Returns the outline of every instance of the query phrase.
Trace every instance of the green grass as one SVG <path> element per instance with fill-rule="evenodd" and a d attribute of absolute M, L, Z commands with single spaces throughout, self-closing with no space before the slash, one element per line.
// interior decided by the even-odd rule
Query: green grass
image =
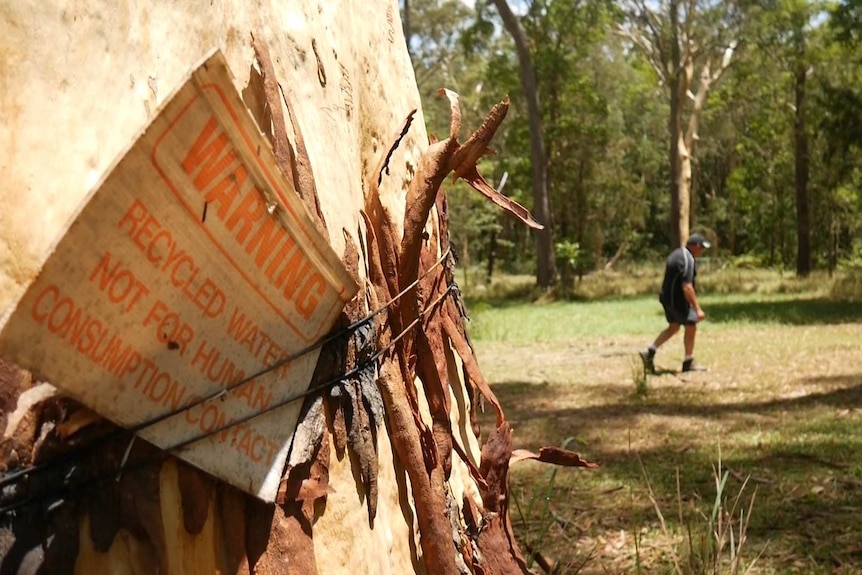
<path fill-rule="evenodd" d="M 584 337 L 604 337 L 620 335 L 645 335 L 660 331 L 665 318 L 656 297 L 640 297 L 622 299 L 576 302 L 525 302 L 472 300 L 468 304 L 471 337 L 480 340 L 515 343 L 534 342 L 555 342 Z M 740 325 L 803 325 L 859 323 L 862 319 L 862 304 L 854 301 L 843 301 L 801 294 L 745 295 L 731 294 L 727 295 L 701 295 L 700 301 L 708 316 L 707 329 L 732 329 Z"/>
<path fill-rule="evenodd" d="M 702 302 L 708 317 L 699 329 L 696 356 L 712 370 L 698 375 L 678 373 L 683 348 L 679 335 L 660 350 L 655 362 L 664 375 L 646 378 L 647 393 L 638 393 L 632 367 L 634 354 L 657 334 L 665 323 L 657 300 L 651 295 L 569 302 L 469 299 L 467 308 L 473 319 L 468 327 L 483 369 L 515 430 L 515 447 L 534 449 L 575 438 L 569 447 L 601 465 L 597 471 L 559 469 L 543 516 L 515 522 L 517 536 L 560 565 L 585 573 L 638 573 L 673 572 L 670 550 L 684 551 L 677 537 L 692 517 L 708 514 L 716 498 L 714 471 L 720 452 L 723 467 L 729 471 L 725 494 L 735 496 L 747 476 L 758 491 L 748 529 L 746 561 L 763 552 L 752 573 L 862 573 L 862 540 L 857 535 L 862 516 L 862 303 L 828 298 L 834 284 L 811 282 L 806 290 L 784 289 L 781 283 L 744 293 L 714 293 L 702 284 Z M 513 496 L 528 502 L 538 486 L 547 484 L 547 467 L 532 462 L 514 465 L 510 477 Z M 671 531 L 663 532 L 649 497 L 644 471 Z M 681 522 L 676 509 L 681 500 L 687 517 Z M 492 418 L 484 416 L 483 430 L 492 425 Z"/>
<path fill-rule="evenodd" d="M 661 316 L 657 310 L 657 298 L 641 298 L 615 302 L 566 302 L 506 304 L 502 306 L 479 302 L 467 305 L 470 322 L 468 328 L 472 337 L 479 340 L 516 343 L 523 342 L 558 342 L 577 337 L 600 337 L 634 333 L 646 334 L 654 330 Z"/>

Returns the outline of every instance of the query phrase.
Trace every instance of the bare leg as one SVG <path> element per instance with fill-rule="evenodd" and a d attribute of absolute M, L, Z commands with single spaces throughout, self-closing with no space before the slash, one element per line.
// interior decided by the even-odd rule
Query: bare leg
<path fill-rule="evenodd" d="M 692 357 L 695 343 L 697 324 L 686 324 L 684 331 L 684 348 L 686 357 Z"/>
<path fill-rule="evenodd" d="M 653 344 L 656 349 L 658 348 L 675 335 L 679 330 L 681 324 L 675 323 L 670 323 L 667 328 L 660 333 Z M 686 334 L 688 333 L 686 329 Z"/>

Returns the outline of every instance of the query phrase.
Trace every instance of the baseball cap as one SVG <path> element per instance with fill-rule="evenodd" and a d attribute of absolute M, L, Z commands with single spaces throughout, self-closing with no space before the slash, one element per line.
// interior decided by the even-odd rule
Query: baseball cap
<path fill-rule="evenodd" d="M 711 247 L 711 243 L 702 235 L 697 233 L 693 233 L 689 238 L 687 245 L 699 245 L 707 249 Z"/>

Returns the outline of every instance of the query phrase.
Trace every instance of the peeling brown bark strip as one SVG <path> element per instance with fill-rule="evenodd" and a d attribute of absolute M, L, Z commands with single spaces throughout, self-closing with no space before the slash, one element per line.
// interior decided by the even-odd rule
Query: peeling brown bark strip
<path fill-rule="evenodd" d="M 461 124 L 461 118 L 458 94 L 444 89 L 439 91 L 448 98 L 450 103 L 450 137 L 443 141 L 432 144 L 421 156 L 416 174 L 409 184 L 406 200 L 406 207 L 404 219 L 404 232 L 399 253 L 400 263 L 398 275 L 401 287 L 409 285 L 417 279 L 420 260 L 420 252 L 422 244 L 422 232 L 427 221 L 430 211 L 436 200 L 438 192 L 443 181 L 452 168 L 451 163 L 453 157 L 459 148 L 457 140 Z M 411 309 L 402 312 L 402 320 L 405 326 L 418 316 L 418 306 L 415 311 Z"/>
<path fill-rule="evenodd" d="M 363 211 L 360 212 L 366 224 L 367 237 L 366 241 L 367 251 L 366 257 L 368 262 L 369 272 L 369 279 L 374 287 L 374 293 L 376 301 L 372 301 L 371 308 L 376 309 L 391 298 L 391 294 L 383 269 L 381 261 L 380 251 L 374 225 L 367 212 Z M 382 332 L 382 325 L 377 331 L 379 335 Z M 386 315 L 384 314 L 378 314 L 378 317 Z"/>
<path fill-rule="evenodd" d="M 379 259 L 388 294 L 387 301 L 400 291 L 398 274 L 399 266 L 399 252 L 400 238 L 398 234 L 398 230 L 390 213 L 381 206 L 379 206 L 376 231 Z M 400 300 L 390 307 L 388 319 L 394 332 L 400 334 L 402 322 L 397 310 L 401 304 Z"/>
<path fill-rule="evenodd" d="M 214 486 L 213 481 L 202 472 L 178 459 L 177 463 L 178 485 L 181 496 L 181 502 L 183 514 L 183 520 L 186 531 L 193 535 L 200 533 L 206 521 L 209 511 L 210 500 Z"/>
<path fill-rule="evenodd" d="M 471 167 L 475 167 L 478 160 L 488 153 L 488 145 L 507 114 L 509 107 L 509 98 L 507 97 L 492 107 L 480 126 L 457 151 L 452 157 L 448 168 L 454 172 L 453 181 L 463 176 Z"/>
<path fill-rule="evenodd" d="M 442 575 L 457 575 L 454 548 L 451 537 L 451 526 L 443 511 L 446 505 L 443 489 L 442 469 L 436 465 L 430 474 L 426 470 L 418 429 L 414 422 L 414 415 L 406 397 L 404 382 L 399 381 L 398 370 L 393 357 L 382 365 L 378 384 L 383 397 L 389 422 L 390 439 L 394 449 L 410 480 L 419 525 L 420 539 L 427 572 Z"/>
<path fill-rule="evenodd" d="M 495 395 L 485 380 L 480 370 L 471 348 L 465 337 L 458 328 L 450 316 L 446 315 L 443 319 L 444 330 L 461 359 L 470 379 L 478 388 L 482 394 L 491 404 L 494 408 L 497 414 L 497 427 L 506 420 L 501 406 Z"/>
<path fill-rule="evenodd" d="M 400 286 L 405 287 L 414 283 L 418 278 L 424 227 L 440 186 L 448 171 L 447 164 L 458 143 L 451 139 L 447 139 L 430 147 L 421 157 L 416 175 L 408 188 L 404 230 L 399 257 L 398 281 Z M 444 489 L 445 471 L 443 465 L 426 466 L 431 474 L 419 473 L 415 459 L 407 467 L 413 487 L 419 521 L 423 551 L 427 554 L 426 569 L 431 573 L 456 573 L 457 569 L 452 541 L 452 528 L 447 519 L 440 511 L 445 508 L 445 493 Z M 414 290 L 402 296 L 399 308 L 401 325 L 406 327 L 419 318 L 418 290 Z M 451 434 L 447 423 L 443 424 L 439 419 L 440 405 L 433 410 L 439 415 L 435 420 L 435 444 L 443 462 L 451 449 Z M 415 327 L 406 332 L 398 347 L 403 364 L 409 366 L 415 354 Z M 438 388 L 429 394 L 431 398 L 440 396 L 441 383 L 432 383 Z M 413 387 L 409 368 L 405 381 L 406 387 Z M 436 367 L 425 374 L 431 378 L 436 374 Z M 423 481 L 420 485 L 413 484 L 415 480 Z"/>
<path fill-rule="evenodd" d="M 503 421 L 490 435 L 482 450 L 481 471 L 486 480 L 487 488 L 479 487 L 486 513 L 486 527 L 479 534 L 478 544 L 485 561 L 484 565 L 489 572 L 505 574 L 529 572 L 515 540 L 508 511 L 508 486 L 507 481 L 509 461 L 512 451 L 512 430 L 507 421 Z"/>
<path fill-rule="evenodd" d="M 423 231 L 440 186 L 448 171 L 448 163 L 457 146 L 456 140 L 448 139 L 430 146 L 421 157 L 416 175 L 409 185 L 406 200 L 407 204 L 404 222 L 404 232 L 400 252 L 399 285 L 408 286 L 418 279 L 421 247 L 423 239 Z M 402 297 L 400 309 L 402 326 L 408 325 L 419 316 L 418 299 L 414 291 Z M 410 359 L 415 352 L 412 334 L 408 334 L 401 342 L 402 357 Z"/>
<path fill-rule="evenodd" d="M 450 131 L 449 138 L 456 142 L 460 134 L 461 125 L 460 96 L 455 92 L 444 88 L 440 88 L 437 93 L 441 96 L 445 96 L 448 100 L 450 104 Z"/>
<path fill-rule="evenodd" d="M 468 455 L 457 441 L 453 441 L 452 443 L 454 451 L 459 455 L 462 460 L 467 466 L 470 472 L 470 475 L 479 486 L 487 488 L 487 484 L 478 467 L 477 468 Z"/>
<path fill-rule="evenodd" d="M 333 441 L 336 452 L 340 457 L 346 450 L 348 445 L 348 440 L 347 425 L 344 408 L 340 404 L 342 396 L 330 397 L 327 404 L 331 412 L 332 424 L 332 429 Z"/>
<path fill-rule="evenodd" d="M 279 95 L 279 88 L 267 43 L 261 39 L 252 36 L 252 45 L 255 53 L 255 57 L 260 67 L 265 99 L 264 117 L 270 120 L 271 126 L 261 127 L 265 132 L 271 128 L 271 140 L 275 157 L 279 166 L 289 181 L 293 182 L 295 178 L 292 167 L 294 163 L 293 151 L 290 146 L 287 134 L 284 116 Z"/>
<path fill-rule="evenodd" d="M 510 465 L 519 461 L 530 459 L 561 466 L 571 467 L 598 468 L 597 464 L 582 459 L 579 454 L 572 451 L 554 447 L 542 447 L 538 454 L 530 451 L 521 449 L 513 451 L 510 461 Z"/>
<path fill-rule="evenodd" d="M 509 107 L 509 101 L 508 97 L 492 108 L 481 125 L 470 137 L 453 155 L 450 161 L 449 168 L 454 171 L 453 182 L 460 178 L 468 182 L 471 186 L 497 205 L 513 215 L 528 226 L 540 230 L 544 227 L 533 219 L 528 210 L 517 202 L 503 195 L 490 186 L 484 178 L 478 172 L 477 163 L 480 158 L 489 153 L 488 145 L 505 117 Z"/>
<path fill-rule="evenodd" d="M 378 485 L 377 487 L 378 467 L 377 449 L 372 428 L 376 430 L 378 423 L 369 407 L 380 400 L 379 393 L 373 381 L 373 367 L 364 370 L 340 387 L 344 392 L 342 402 L 344 415 L 347 426 L 349 447 L 356 456 L 360 470 L 360 477 L 365 488 L 369 522 L 372 526 L 376 516 Z M 348 347 L 346 369 L 353 369 L 366 362 L 375 352 L 374 332 L 371 324 L 360 326 L 351 336 Z M 345 251 L 343 257 L 345 267 L 356 283 L 360 285 L 359 268 L 359 254 L 358 249 L 351 235 L 344 229 Z M 351 324 L 358 322 L 365 316 L 366 311 L 359 298 L 354 298 L 345 307 L 343 313 Z"/>
<path fill-rule="evenodd" d="M 481 459 L 480 469 L 489 489 L 481 491 L 483 503 L 487 511 L 500 513 L 505 509 L 507 478 L 509 461 L 512 451 L 512 429 L 507 421 L 503 421 L 489 436 L 488 441 L 483 445 Z"/>
<path fill-rule="evenodd" d="M 327 227 L 321 207 L 311 164 L 299 121 L 288 102 L 285 94 L 279 83 L 279 87 L 294 131 L 296 151 L 294 155 L 294 163 L 293 167 L 295 188 L 305 203 L 309 212 L 316 221 L 326 237 Z"/>
<path fill-rule="evenodd" d="M 498 192 L 488 184 L 486 180 L 480 175 L 476 167 L 474 166 L 465 170 L 461 177 L 475 189 L 498 206 L 502 208 L 530 227 L 539 230 L 544 229 L 544 226 L 538 223 L 524 206 Z"/>
<path fill-rule="evenodd" d="M 461 376 L 469 392 L 470 406 L 470 422 L 472 431 L 481 445 L 481 427 L 478 418 L 478 405 L 483 402 L 483 397 L 471 380 L 466 367 L 462 360 L 461 369 Z"/>
<path fill-rule="evenodd" d="M 378 167 L 375 171 L 377 175 L 377 185 L 379 186 L 382 182 L 384 170 L 388 176 L 388 166 L 390 158 L 408 132 L 417 111 L 417 109 L 413 109 L 408 114 L 399 133 L 383 158 Z"/>
<path fill-rule="evenodd" d="M 443 381 L 435 364 L 436 356 L 442 353 L 438 340 L 438 345 L 433 349 L 426 332 L 419 331 L 417 335 L 417 366 L 418 374 L 424 385 L 425 392 L 432 418 L 432 426 L 434 438 L 439 460 L 443 467 L 444 477 L 448 480 L 451 470 L 452 432 L 447 399 L 449 394 L 448 387 L 448 380 Z"/>
<path fill-rule="evenodd" d="M 423 319 L 422 329 L 416 330 L 417 356 L 417 372 L 424 385 L 425 392 L 433 422 L 433 430 L 439 458 L 443 465 L 444 475 L 448 481 L 451 471 L 451 456 L 453 440 L 450 414 L 451 408 L 449 375 L 445 357 L 443 332 L 439 313 L 427 313 Z M 423 275 L 418 287 L 419 298 L 427 304 L 445 295 L 444 269 L 436 273 L 430 273 L 438 258 L 436 252 L 440 237 L 435 229 L 420 256 L 420 265 Z"/>
<path fill-rule="evenodd" d="M 277 80 L 268 47 L 264 39 L 253 37 L 252 44 L 255 52 L 255 56 L 261 68 L 266 104 L 272 123 L 272 141 L 274 153 L 279 166 L 285 175 L 294 185 L 296 191 L 305 204 L 311 217 L 323 232 L 327 231 L 326 223 L 322 213 L 310 163 L 301 130 L 281 87 Z M 282 107 L 282 101 L 287 109 L 294 129 L 296 144 L 296 152 L 291 148 L 287 133 L 285 120 Z"/>

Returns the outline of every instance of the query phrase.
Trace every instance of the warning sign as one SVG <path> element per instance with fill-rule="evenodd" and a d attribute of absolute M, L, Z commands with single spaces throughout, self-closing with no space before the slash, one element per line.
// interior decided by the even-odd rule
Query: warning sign
<path fill-rule="evenodd" d="M 236 383 L 308 347 L 329 331 L 343 306 L 358 289 L 327 242 L 314 225 L 292 187 L 277 168 L 272 151 L 240 99 L 223 56 L 217 51 L 192 74 L 101 184 L 89 197 L 53 250 L 38 276 L 0 323 L 0 355 L 35 372 L 97 412 L 123 426 L 134 427 L 168 413 L 178 413 L 142 430 L 140 436 L 165 449 L 200 438 L 177 451 L 177 456 L 266 501 L 274 500 L 301 403 L 296 401 L 274 409 L 281 401 L 307 388 L 318 357 L 316 350 L 236 387 Z M 223 396 L 188 409 L 184 407 L 229 388 Z"/>

